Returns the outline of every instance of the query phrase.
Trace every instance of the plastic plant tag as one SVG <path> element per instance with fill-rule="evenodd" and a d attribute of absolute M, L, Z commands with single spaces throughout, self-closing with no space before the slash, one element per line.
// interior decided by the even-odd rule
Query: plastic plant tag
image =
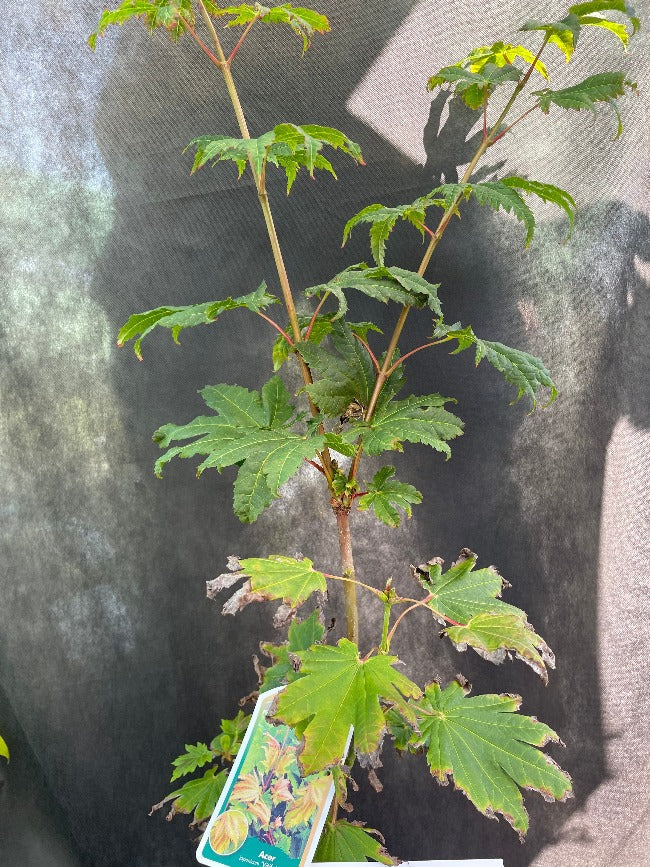
<path fill-rule="evenodd" d="M 297 759 L 298 741 L 290 726 L 270 724 L 266 716 L 281 687 L 264 693 L 259 697 L 243 741 L 216 807 L 201 839 L 196 856 L 199 864 L 229 867 L 303 867 L 311 862 L 335 791 L 332 776 L 327 771 L 302 777 Z"/>

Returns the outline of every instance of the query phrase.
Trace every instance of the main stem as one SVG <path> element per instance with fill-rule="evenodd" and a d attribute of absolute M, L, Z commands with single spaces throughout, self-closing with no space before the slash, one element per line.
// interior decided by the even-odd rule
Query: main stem
<path fill-rule="evenodd" d="M 251 168 L 267 230 L 275 264 L 295 344 L 303 340 L 294 300 L 275 225 L 265 184 L 264 169 L 261 174 L 256 171 L 252 159 L 248 159 Z M 231 71 L 231 58 L 226 58 L 214 25 L 202 1 L 198 0 L 201 12 L 215 48 L 220 70 L 223 75 L 240 131 L 242 138 L 247 139 L 251 138 L 243 110 Z M 334 475 L 329 451 L 326 447 L 320 455 L 329 486 Z M 295 353 L 305 385 L 311 385 L 313 381 L 309 367 L 299 353 Z M 318 415 L 318 409 L 309 398 L 310 409 L 313 416 Z"/>
<path fill-rule="evenodd" d="M 349 519 L 349 508 L 339 507 L 334 509 L 337 521 L 339 546 L 342 566 L 344 576 L 353 579 L 355 575 L 353 556 L 352 552 Z M 358 611 L 356 597 L 356 585 L 351 582 L 344 582 L 344 594 L 347 629 L 347 638 L 358 645 L 359 640 Z"/>

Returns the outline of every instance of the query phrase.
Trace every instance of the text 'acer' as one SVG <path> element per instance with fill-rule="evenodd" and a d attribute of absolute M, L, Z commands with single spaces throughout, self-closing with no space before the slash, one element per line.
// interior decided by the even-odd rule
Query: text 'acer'
<path fill-rule="evenodd" d="M 523 22 L 517 42 L 457 48 L 461 60 L 430 73 L 421 85 L 473 114 L 476 149 L 459 180 L 440 183 L 411 202 L 395 205 L 372 201 L 356 214 L 340 214 L 341 243 L 367 233 L 369 261 L 352 264 L 317 285 L 300 285 L 289 275 L 269 200 L 268 177 L 279 173 L 287 193 L 308 200 L 315 188 L 295 183 L 298 176 L 332 174 L 347 160 L 364 172 L 362 148 L 344 132 L 303 117 L 280 118 L 271 130 L 249 130 L 235 80 L 241 55 L 263 51 L 270 26 L 299 41 L 286 47 L 286 63 L 297 63 L 316 37 L 326 40 L 331 25 L 320 12 L 287 4 L 223 6 L 208 0 L 127 0 L 104 14 L 89 41 L 92 48 L 109 27 L 136 17 L 152 31 L 163 27 L 174 41 L 182 36 L 198 45 L 228 92 L 239 136 L 209 130 L 186 145 L 188 172 L 230 172 L 253 179 L 276 269 L 257 287 L 242 273 L 236 292 L 224 286 L 199 305 L 161 307 L 133 314 L 118 333 L 119 346 L 131 343 L 141 360 L 152 332 L 167 328 L 176 344 L 185 329 L 208 325 L 217 334 L 232 311 L 261 318 L 269 327 L 269 355 L 256 361 L 266 380 L 258 390 L 227 382 L 202 387 L 203 414 L 162 425 L 152 436 L 162 451 L 154 467 L 160 477 L 175 458 L 187 459 L 198 476 L 228 469 L 234 480 L 233 512 L 248 525 L 283 494 L 283 486 L 302 470 L 317 471 L 333 515 L 331 524 L 317 528 L 340 553 L 339 574 L 328 573 L 309 551 L 297 556 L 288 536 L 284 552 L 229 557 L 226 571 L 207 583 L 209 598 L 223 597 L 223 614 L 238 615 L 251 604 L 275 604 L 274 625 L 284 633 L 260 644 L 265 666 L 255 657 L 256 683 L 248 700 L 281 686 L 270 715 L 278 733 L 259 735 L 260 760 L 249 761 L 229 796 L 231 805 L 209 832 L 214 851 L 232 854 L 252 833 L 261 863 L 274 864 L 273 845 L 289 855 L 299 851 L 324 791 L 323 771 L 336 792 L 315 857 L 321 861 L 394 861 L 379 832 L 349 818 L 348 790 L 364 775 L 379 792 L 382 749 L 419 755 L 423 769 L 442 785 L 451 782 L 487 817 L 503 817 L 523 839 L 530 824 L 523 797 L 562 801 L 572 795 L 571 778 L 543 748 L 561 741 L 557 733 L 534 717 L 521 714 L 519 695 L 475 694 L 463 676 L 441 684 L 435 670 L 412 673 L 393 652 L 394 635 L 408 631 L 413 611 L 430 615 L 429 639 L 439 634 L 459 650 L 470 648 L 492 663 L 521 660 L 546 684 L 556 658 L 523 610 L 501 597 L 516 580 L 465 547 L 449 566 L 432 550 L 430 559 L 388 579 L 354 562 L 351 517 L 356 510 L 374 513 L 381 538 L 408 517 L 426 494 L 398 475 L 390 455 L 416 443 L 432 448 L 441 462 L 453 458 L 453 440 L 467 433 L 453 397 L 439 393 L 434 382 L 423 395 L 408 393 L 406 373 L 412 359 L 425 351 L 448 353 L 450 365 L 465 352 L 510 386 L 514 403 L 548 407 L 559 393 L 543 360 L 445 317 L 445 303 L 455 288 L 430 281 L 426 272 L 450 222 L 461 219 L 469 201 L 506 213 L 514 244 L 535 244 L 535 204 L 556 206 L 570 236 L 576 205 L 573 194 L 543 179 L 499 173 L 501 165 L 483 159 L 500 139 L 520 144 L 527 119 L 534 111 L 551 125 L 561 112 L 606 112 L 604 135 L 622 133 L 618 102 L 636 88 L 622 73 L 605 69 L 572 76 L 574 52 L 592 39 L 618 40 L 625 51 L 640 22 L 624 0 L 595 0 L 570 6 L 561 20 Z M 192 827 L 206 828 L 250 720 L 242 710 L 209 742 L 191 745 L 175 760 L 172 780 L 196 774 L 154 807 L 192 815 Z M 350 314 L 356 293 L 394 310 L 392 332 L 384 334 L 374 321 L 354 321 Z M 390 235 L 398 228 L 422 240 L 422 252 L 416 261 L 393 259 Z M 423 343 L 410 346 L 403 337 L 406 318 L 418 316 L 425 329 Z M 359 615 L 360 598 L 381 611 L 381 628 L 374 633 Z M 332 611 L 326 589 L 343 584 L 345 612 Z M 251 184 L 242 189 L 243 208 L 257 208 Z M 432 822 L 438 799 L 458 796 L 431 788 Z M 327 628 L 335 618 L 345 627 L 345 637 Z M 286 370 L 294 364 L 301 384 Z"/>

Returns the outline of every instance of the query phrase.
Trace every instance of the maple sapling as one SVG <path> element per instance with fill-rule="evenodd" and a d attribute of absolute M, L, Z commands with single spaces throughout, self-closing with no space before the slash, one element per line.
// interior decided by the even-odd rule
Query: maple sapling
<path fill-rule="evenodd" d="M 466 548 L 448 569 L 438 557 L 411 570 L 419 595 L 405 596 L 389 581 L 375 587 L 354 562 L 349 514 L 368 510 L 387 527 L 396 527 L 424 497 L 412 484 L 398 480 L 390 462 L 369 477 L 364 458 L 402 450 L 405 443 L 425 444 L 449 458 L 451 441 L 463 433 L 463 421 L 451 410 L 455 400 L 437 393 L 404 395 L 406 367 L 419 352 L 448 344 L 452 356 L 473 348 L 477 365 L 484 360 L 535 407 L 542 396 L 552 404 L 558 391 L 544 362 L 523 351 L 477 335 L 472 326 L 445 321 L 442 306 L 444 288 L 424 276 L 447 227 L 469 199 L 513 215 L 525 228 L 524 245 L 532 242 L 536 221 L 528 200 L 533 196 L 562 209 L 572 229 L 575 205 L 571 194 L 550 183 L 513 175 L 476 180 L 474 172 L 487 151 L 533 113 L 555 116 L 559 110 L 595 112 L 601 102 L 613 108 L 621 134 L 617 102 L 633 84 L 620 72 L 597 72 L 569 86 L 553 90 L 548 63 L 570 61 L 584 29 L 627 44 L 640 25 L 631 7 L 621 0 L 595 0 L 571 6 L 562 21 L 528 21 L 520 28 L 527 45 L 501 42 L 479 47 L 429 77 L 428 89 L 445 88 L 476 114 L 480 142 L 459 183 L 443 183 L 410 203 L 390 207 L 373 202 L 342 225 L 344 244 L 352 232 L 367 227 L 373 264 L 354 264 L 315 287 L 302 287 L 305 304 L 298 307 L 274 221 L 267 186 L 268 172 L 284 172 L 288 195 L 299 172 L 336 174 L 331 158 L 364 163 L 359 145 L 333 127 L 284 121 L 252 138 L 232 72 L 254 33 L 263 41 L 265 24 L 295 32 L 306 52 L 313 38 L 330 30 L 325 15 L 289 4 L 221 6 L 209 0 L 129 0 L 103 14 L 90 46 L 112 25 L 140 17 L 150 30 L 164 26 L 173 40 L 184 35 L 195 41 L 223 79 L 241 136 L 208 134 L 191 141 L 192 172 L 227 161 L 252 175 L 271 246 L 281 300 L 263 284 L 236 297 L 133 314 L 119 332 L 119 345 L 132 341 L 139 359 L 143 340 L 158 328 L 170 329 L 175 342 L 183 329 L 212 324 L 231 310 L 245 308 L 273 328 L 268 365 L 274 372 L 258 392 L 233 384 L 206 385 L 200 392 L 209 412 L 183 424 L 163 424 L 153 436 L 163 451 L 154 468 L 159 476 L 172 458 L 201 458 L 196 473 L 235 467 L 233 510 L 243 523 L 251 523 L 280 496 L 282 486 L 308 463 L 319 472 L 323 493 L 334 512 L 341 567 L 338 576 L 322 571 L 309 559 L 276 555 L 228 560 L 228 571 L 208 583 L 209 597 L 236 587 L 222 611 L 234 615 L 251 603 L 280 602 L 274 621 L 289 632 L 285 641 L 260 645 L 270 664 L 264 669 L 256 659 L 260 693 L 284 685 L 276 701 L 275 720 L 297 732 L 302 747 L 295 757 L 304 775 L 330 769 L 336 786 L 334 805 L 319 845 L 317 860 L 392 860 L 372 831 L 341 818 L 354 761 L 372 769 L 381 745 L 392 742 L 398 751 L 423 754 L 431 774 L 443 784 L 450 778 L 483 814 L 502 814 L 522 837 L 529 827 L 521 789 L 538 790 L 546 799 L 562 801 L 571 795 L 571 779 L 541 748 L 560 739 L 546 724 L 519 713 L 520 698 L 510 695 L 471 695 L 462 676 L 443 687 L 432 672 L 422 672 L 417 684 L 400 671 L 391 649 L 396 630 L 405 628 L 411 612 L 424 608 L 458 649 L 470 647 L 495 664 L 513 656 L 525 662 L 546 682 L 555 656 L 521 609 L 500 599 L 508 584 L 493 567 L 477 568 L 477 556 Z M 213 811 L 249 719 L 241 710 L 208 744 L 190 745 L 174 763 L 172 781 L 209 766 L 157 804 L 172 803 L 172 813 L 193 813 L 193 825 L 204 823 Z M 274 796 L 266 778 L 255 807 L 242 796 L 241 811 L 265 842 L 274 837 L 269 821 L 276 797 L 297 804 L 298 782 L 278 778 Z M 394 329 L 386 341 L 374 322 L 354 322 L 348 318 L 348 296 L 352 291 L 397 307 Z M 387 264 L 389 238 L 398 221 L 410 224 L 427 243 L 420 263 Z M 346 637 L 330 644 L 322 619 L 323 595 L 331 581 L 344 586 Z M 429 339 L 419 347 L 400 347 L 404 326 L 413 309 L 434 321 Z M 357 595 L 363 593 L 380 605 L 383 614 L 380 634 L 360 634 Z M 304 386 L 292 395 L 278 372 L 289 360 L 298 365 Z M 340 768 L 351 726 L 354 732 L 345 768 Z M 217 27 L 240 28 L 234 40 Z M 223 825 L 218 833 L 236 835 L 241 829 Z"/>

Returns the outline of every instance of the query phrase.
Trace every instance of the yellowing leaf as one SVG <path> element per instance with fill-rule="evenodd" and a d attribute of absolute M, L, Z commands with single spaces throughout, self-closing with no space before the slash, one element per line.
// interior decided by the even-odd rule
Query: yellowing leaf
<path fill-rule="evenodd" d="M 244 814 L 237 810 L 228 810 L 216 818 L 210 832 L 209 839 L 212 849 L 219 855 L 230 855 L 239 849 L 247 838 L 248 830 L 248 823 Z"/>
<path fill-rule="evenodd" d="M 266 827 L 270 824 L 271 810 L 270 806 L 265 800 L 260 799 L 246 804 L 247 811 L 259 821 L 262 827 Z"/>
<path fill-rule="evenodd" d="M 418 686 L 392 667 L 397 657 L 385 655 L 373 656 L 365 660 L 360 660 L 357 646 L 346 639 L 341 639 L 336 647 L 320 645 L 298 654 L 302 662 L 301 677 L 291 683 L 279 694 L 276 715 L 279 720 L 293 726 L 299 726 L 303 734 L 305 746 L 299 758 L 305 773 L 316 772 L 340 762 L 345 752 L 351 725 L 354 729 L 354 746 L 358 753 L 365 755 L 372 753 L 378 748 L 386 725 L 381 703 L 397 705 L 408 717 L 412 714 L 405 699 L 422 695 Z"/>
<path fill-rule="evenodd" d="M 423 586 L 431 594 L 427 604 L 437 618 L 452 626 L 446 630 L 448 637 L 462 649 L 469 645 L 495 664 L 502 662 L 508 652 L 512 652 L 532 667 L 543 680 L 547 680 L 546 665 L 553 668 L 555 663 L 554 655 L 543 639 L 534 632 L 524 611 L 502 601 L 499 597 L 504 586 L 504 580 L 494 568 L 474 569 L 477 559 L 475 554 L 464 548 L 458 561 L 443 574 L 441 560 L 434 560 L 417 568 L 414 573 Z"/>
<path fill-rule="evenodd" d="M 4 756 L 9 762 L 10 756 L 9 749 L 4 739 L 0 735 L 0 756 Z"/>
<path fill-rule="evenodd" d="M 267 558 L 250 558 L 241 560 L 241 566 L 245 574 L 250 576 L 252 590 L 267 599 L 280 599 L 294 607 L 298 607 L 315 591 L 326 592 L 326 581 L 323 574 L 313 569 L 313 562 L 306 557 L 302 560 L 276 555 Z"/>
<path fill-rule="evenodd" d="M 291 791 L 289 779 L 283 776 L 272 783 L 270 790 L 274 806 L 281 802 L 290 802 L 294 800 L 294 797 Z"/>

